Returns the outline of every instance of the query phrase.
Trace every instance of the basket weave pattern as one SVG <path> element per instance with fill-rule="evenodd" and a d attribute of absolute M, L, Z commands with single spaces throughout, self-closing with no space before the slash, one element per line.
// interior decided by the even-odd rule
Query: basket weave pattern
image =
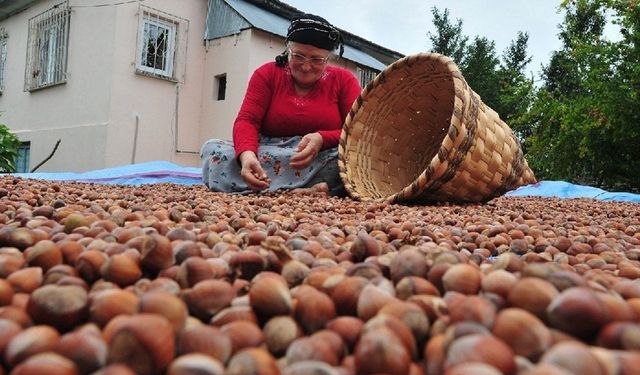
<path fill-rule="evenodd" d="M 519 142 L 507 124 L 499 118 L 498 114 L 483 103 L 480 98 L 467 84 L 455 63 L 446 56 L 433 53 L 423 53 L 403 58 L 390 65 L 365 88 L 354 104 L 344 124 L 339 145 L 339 169 L 346 189 L 354 198 L 362 200 L 384 200 L 395 203 L 430 201 L 484 201 L 522 185 L 536 182 L 535 178 L 523 156 Z"/>

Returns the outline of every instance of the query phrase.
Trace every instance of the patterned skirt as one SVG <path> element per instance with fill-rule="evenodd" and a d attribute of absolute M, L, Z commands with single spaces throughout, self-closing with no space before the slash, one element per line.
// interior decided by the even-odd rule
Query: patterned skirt
<path fill-rule="evenodd" d="M 289 166 L 289 160 L 296 152 L 296 148 L 302 137 L 297 136 L 293 137 L 261 137 L 258 158 L 262 167 L 271 181 L 270 186 L 266 191 L 271 192 L 284 189 L 306 188 L 325 181 L 329 187 L 329 194 L 342 196 L 346 195 L 339 173 L 337 163 L 338 155 L 337 148 L 326 149 L 320 152 L 316 158 L 308 167 L 298 170 Z M 210 139 L 201 148 L 200 155 L 203 165 L 203 182 L 212 191 L 221 192 L 247 194 L 252 192 L 240 175 L 241 166 L 235 155 L 235 150 L 231 141 L 215 139 Z"/>

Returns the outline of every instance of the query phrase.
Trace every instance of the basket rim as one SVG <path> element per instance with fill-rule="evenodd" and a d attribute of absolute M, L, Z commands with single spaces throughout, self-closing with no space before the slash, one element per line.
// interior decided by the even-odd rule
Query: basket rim
<path fill-rule="evenodd" d="M 352 122 L 360 111 L 369 95 L 387 81 L 387 77 L 397 70 L 406 66 L 410 67 L 421 61 L 435 61 L 446 67 L 454 82 L 454 90 L 456 86 L 455 81 L 460 80 L 465 89 L 469 89 L 467 84 L 457 66 L 452 59 L 442 54 L 430 52 L 423 52 L 417 54 L 406 56 L 394 62 L 376 76 L 363 90 L 353 104 L 351 109 L 344 122 L 338 146 L 338 162 L 339 172 L 345 187 L 349 194 L 356 199 L 364 201 L 377 200 L 393 203 L 412 199 L 422 194 L 428 188 L 438 181 L 437 179 L 431 181 L 426 175 L 430 174 L 433 178 L 433 171 L 437 170 L 442 156 L 441 147 L 437 154 L 432 158 L 426 168 L 409 184 L 399 191 L 382 198 L 373 198 L 360 195 L 353 185 L 351 177 L 348 175 L 347 166 L 346 148 L 350 134 Z M 457 138 L 459 132 L 453 123 L 453 115 L 445 137 Z M 445 180 L 437 186 L 444 184 Z M 449 179 L 454 176 L 452 173 Z"/>

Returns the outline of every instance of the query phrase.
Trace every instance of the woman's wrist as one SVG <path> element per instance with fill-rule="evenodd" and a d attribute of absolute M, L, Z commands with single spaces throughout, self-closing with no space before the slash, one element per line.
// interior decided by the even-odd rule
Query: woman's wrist
<path fill-rule="evenodd" d="M 257 160 L 257 156 L 256 156 L 255 152 L 254 152 L 250 150 L 245 150 L 247 151 L 243 151 L 238 157 L 238 161 L 239 160 L 241 165 L 250 160 Z"/>

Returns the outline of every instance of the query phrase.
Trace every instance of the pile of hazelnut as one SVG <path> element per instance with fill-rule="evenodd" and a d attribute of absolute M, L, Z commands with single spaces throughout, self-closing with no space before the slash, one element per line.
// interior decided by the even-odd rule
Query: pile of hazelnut
<path fill-rule="evenodd" d="M 132 186 L 43 181 L 5 176 L 0 177 L 0 374 L 138 374 L 199 375 L 234 374 L 334 375 L 401 374 L 561 375 L 638 374 L 640 363 L 640 204 L 578 199 L 501 197 L 482 204 L 448 204 L 405 206 L 332 197 L 320 193 L 231 195 L 211 192 L 204 187 L 167 184 Z"/>

